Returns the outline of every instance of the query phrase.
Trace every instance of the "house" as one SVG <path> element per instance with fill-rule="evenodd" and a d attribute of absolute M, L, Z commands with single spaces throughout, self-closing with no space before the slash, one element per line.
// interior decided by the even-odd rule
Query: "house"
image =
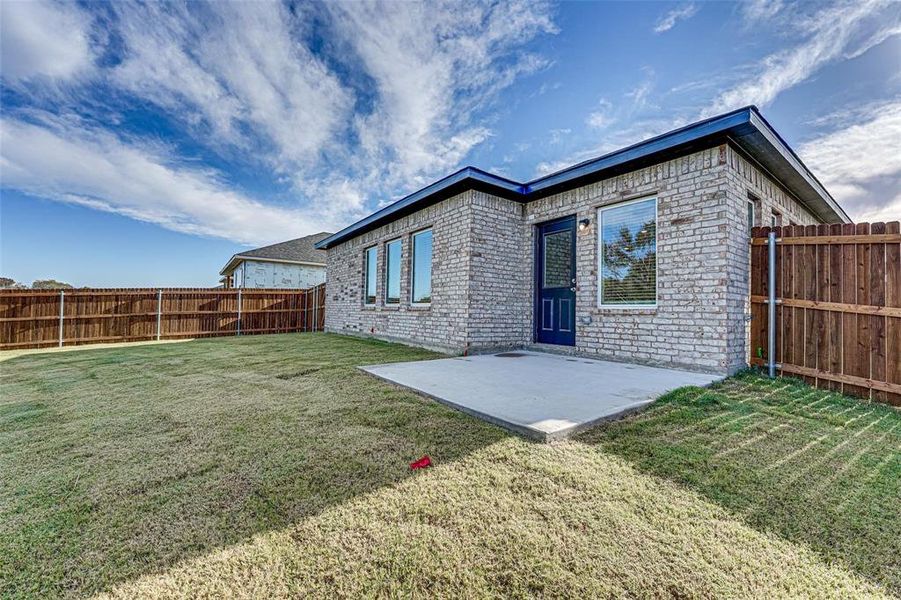
<path fill-rule="evenodd" d="M 326 232 L 322 232 L 312 235 L 250 250 L 233 255 L 220 272 L 221 280 L 225 288 L 310 288 L 325 282 L 326 276 L 326 252 L 316 248 L 316 244 L 333 234 Z"/>
<path fill-rule="evenodd" d="M 733 373 L 746 365 L 749 288 L 749 230 L 752 225 L 848 223 L 848 216 L 754 106 L 707 119 L 522 184 L 469 166 L 380 210 L 319 242 L 316 247 L 327 250 L 326 323 L 327 331 L 379 337 L 457 353 L 483 352 L 516 348 L 560 350 L 593 357 L 720 373 Z"/>

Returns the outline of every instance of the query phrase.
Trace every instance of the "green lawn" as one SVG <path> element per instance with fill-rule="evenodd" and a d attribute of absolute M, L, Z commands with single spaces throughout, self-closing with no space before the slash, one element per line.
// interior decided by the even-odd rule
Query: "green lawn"
<path fill-rule="evenodd" d="M 323 334 L 290 334 L 19 356 L 0 364 L 0 597 L 84 596 L 102 592 L 115 596 L 452 596 L 685 597 L 884 596 L 901 593 L 901 426 L 901 411 L 862 403 L 789 382 L 744 375 L 707 390 L 688 388 L 672 394 L 637 416 L 587 432 L 569 443 L 535 444 L 360 373 L 354 365 L 434 357 L 426 351 Z M 406 463 L 428 452 L 436 467 L 412 473 Z"/>

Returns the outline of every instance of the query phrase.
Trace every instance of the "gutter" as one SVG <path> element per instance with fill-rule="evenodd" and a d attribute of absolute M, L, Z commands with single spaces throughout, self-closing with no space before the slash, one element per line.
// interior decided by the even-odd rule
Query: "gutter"
<path fill-rule="evenodd" d="M 808 182 L 826 202 L 833 211 L 843 219 L 845 223 L 852 223 L 851 219 L 840 205 L 833 198 L 818 179 L 803 163 L 800 158 L 760 113 L 756 106 L 751 106 L 750 120 L 752 124 L 783 156 Z"/>
<path fill-rule="evenodd" d="M 759 134 L 766 145 L 760 151 L 762 157 L 784 160 L 809 188 L 796 190 L 810 196 L 810 191 L 845 224 L 852 221 L 795 153 L 762 116 L 756 106 L 751 105 L 697 122 L 533 180 L 521 183 L 495 175 L 473 167 L 466 167 L 411 194 L 373 213 L 315 244 L 315 248 L 323 250 L 413 212 L 427 207 L 460 192 L 475 189 L 523 203 L 586 184 L 597 179 L 628 169 L 640 168 L 635 165 L 666 160 L 665 156 L 678 156 L 732 140 L 741 147 L 740 138 L 748 138 L 747 144 L 749 148 L 762 140 L 752 137 Z M 829 220 L 821 210 L 814 213 L 823 220 Z M 797 200 L 801 200 L 795 190 L 790 190 Z"/>

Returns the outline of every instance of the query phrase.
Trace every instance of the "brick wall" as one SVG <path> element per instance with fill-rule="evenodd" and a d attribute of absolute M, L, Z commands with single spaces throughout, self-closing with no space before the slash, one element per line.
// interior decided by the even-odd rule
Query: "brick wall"
<path fill-rule="evenodd" d="M 472 220 L 472 192 L 465 192 L 338 245 L 328 250 L 326 330 L 341 333 L 376 336 L 380 338 L 414 342 L 431 348 L 457 352 L 465 346 L 467 339 L 468 311 L 468 284 L 470 269 L 470 232 Z M 413 233 L 429 227 L 433 230 L 432 301 L 430 306 L 413 306 L 410 301 L 410 263 Z M 399 305 L 385 305 L 385 243 L 396 239 L 402 240 L 401 273 L 401 301 Z M 363 306 L 365 249 L 374 245 L 378 247 L 377 297 L 375 306 Z"/>
<path fill-rule="evenodd" d="M 532 341 L 531 322 L 532 301 L 530 295 L 532 276 L 531 248 L 523 231 L 523 204 L 479 192 L 473 192 L 472 250 L 470 298 L 469 304 L 470 324 L 468 343 L 472 350 L 509 347 L 520 347 Z"/>
<path fill-rule="evenodd" d="M 573 214 L 578 220 L 590 219 L 590 226 L 577 234 L 576 351 L 602 358 L 721 372 L 727 371 L 725 277 L 721 267 L 726 261 L 723 249 L 727 211 L 723 203 L 724 148 L 713 148 L 529 203 L 526 208 L 525 234 L 531 247 L 535 224 Z M 657 306 L 637 309 L 598 307 L 598 208 L 628 200 L 648 197 L 657 197 Z M 521 258 L 530 265 L 533 258 L 529 255 Z"/>
<path fill-rule="evenodd" d="M 727 309 L 729 327 L 725 335 L 728 351 L 728 363 L 733 370 L 744 366 L 749 358 L 748 342 L 749 338 L 749 281 L 750 259 L 748 243 L 749 233 L 748 228 L 747 207 L 749 200 L 755 203 L 755 226 L 769 226 L 774 210 L 779 212 L 782 218 L 782 225 L 807 225 L 820 223 L 811 213 L 773 180 L 748 161 L 732 147 L 728 147 L 726 154 L 726 169 L 724 175 L 728 214 L 727 225 L 729 233 L 726 238 L 727 260 L 725 271 L 727 281 L 726 292 Z"/>
<path fill-rule="evenodd" d="M 747 237 L 747 192 L 759 198 L 762 216 L 775 207 L 798 224 L 812 222 L 812 215 L 726 144 L 525 204 L 470 190 L 328 250 L 326 330 L 401 340 L 455 352 L 526 346 L 532 342 L 534 237 L 536 224 L 569 215 L 590 220 L 590 227 L 576 235 L 576 352 L 597 357 L 717 372 L 732 372 L 745 365 L 748 250 Z M 637 309 L 597 307 L 598 269 L 597 208 L 643 197 L 657 197 L 658 306 Z M 425 227 L 433 227 L 433 302 L 428 308 L 409 305 L 410 235 Z M 384 243 L 399 237 L 403 244 L 400 306 L 384 306 Z M 374 307 L 363 306 L 363 251 L 374 244 L 379 246 L 378 299 Z"/>

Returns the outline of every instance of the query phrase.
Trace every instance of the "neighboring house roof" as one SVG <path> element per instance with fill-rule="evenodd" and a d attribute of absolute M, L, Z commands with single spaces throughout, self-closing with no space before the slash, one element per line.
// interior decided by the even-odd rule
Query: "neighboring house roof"
<path fill-rule="evenodd" d="M 326 251 L 317 249 L 316 244 L 333 234 L 326 232 L 321 232 L 315 234 L 246 251 L 233 255 L 220 272 L 223 275 L 231 272 L 242 260 L 254 260 L 326 266 Z"/>
<path fill-rule="evenodd" d="M 761 168 L 784 186 L 803 205 L 824 222 L 835 223 L 849 223 L 849 217 L 795 153 L 762 116 L 756 106 L 749 106 L 725 114 L 706 119 L 525 183 L 516 182 L 473 167 L 466 167 L 399 200 L 317 243 L 316 248 L 325 249 L 469 189 L 479 190 L 520 202 L 527 202 L 588 184 L 599 180 L 723 143 L 730 142 Z"/>

